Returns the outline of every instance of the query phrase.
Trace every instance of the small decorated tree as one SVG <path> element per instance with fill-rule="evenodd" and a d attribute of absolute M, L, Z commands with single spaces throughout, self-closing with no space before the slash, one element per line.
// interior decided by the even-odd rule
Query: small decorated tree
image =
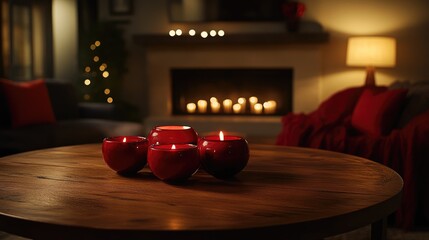
<path fill-rule="evenodd" d="M 120 91 L 123 74 L 126 70 L 125 63 L 127 55 L 125 48 L 125 44 L 122 31 L 116 27 L 111 23 L 98 23 L 87 32 L 80 35 L 80 59 L 79 63 L 81 75 L 77 83 L 77 87 L 81 100 L 89 102 L 104 102 L 111 103 L 120 101 Z"/>

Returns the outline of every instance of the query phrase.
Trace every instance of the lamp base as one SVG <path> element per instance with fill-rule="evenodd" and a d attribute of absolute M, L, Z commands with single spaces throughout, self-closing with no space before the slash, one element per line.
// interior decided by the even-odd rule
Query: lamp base
<path fill-rule="evenodd" d="M 376 85 L 375 80 L 375 68 L 373 67 L 367 67 L 366 72 L 367 73 L 365 83 L 364 85 L 367 86 L 372 87 Z"/>

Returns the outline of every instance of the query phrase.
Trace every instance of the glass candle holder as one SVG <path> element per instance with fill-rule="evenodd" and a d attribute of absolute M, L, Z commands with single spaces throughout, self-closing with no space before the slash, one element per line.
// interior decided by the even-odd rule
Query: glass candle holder
<path fill-rule="evenodd" d="M 157 145 L 174 144 L 192 144 L 196 145 L 198 142 L 198 135 L 195 130 L 191 127 L 187 126 L 155 126 L 151 131 L 148 136 L 149 145 L 153 145 L 153 144 Z"/>
<path fill-rule="evenodd" d="M 190 144 L 168 144 L 164 145 L 150 145 L 148 152 L 148 163 L 149 167 L 154 175 L 160 179 L 164 181 L 169 181 L 173 182 L 186 180 L 194 174 L 198 170 L 200 166 L 200 162 L 198 149 L 196 145 Z"/>
<path fill-rule="evenodd" d="M 249 157 L 249 149 L 247 141 L 244 138 L 236 136 L 222 136 L 223 137 L 217 136 L 209 136 L 201 138 L 201 139 L 198 145 L 199 149 L 201 162 L 203 169 L 216 178 L 231 178 L 246 167 Z"/>
<path fill-rule="evenodd" d="M 135 136 L 118 136 L 116 137 L 111 137 L 103 139 L 102 148 L 102 152 L 103 158 L 106 164 L 113 170 L 120 174 L 131 174 L 136 173 L 142 169 L 146 165 L 147 161 L 148 141 L 145 137 Z"/>

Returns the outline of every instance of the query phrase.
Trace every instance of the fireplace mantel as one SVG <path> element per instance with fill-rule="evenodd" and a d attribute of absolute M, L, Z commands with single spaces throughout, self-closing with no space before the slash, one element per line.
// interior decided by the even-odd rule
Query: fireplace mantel
<path fill-rule="evenodd" d="M 207 44 L 315 44 L 324 43 L 329 40 L 329 34 L 326 32 L 309 32 L 307 33 L 243 33 L 227 34 L 221 38 L 220 36 L 203 38 L 199 36 L 190 36 L 188 35 L 172 37 L 166 34 L 137 34 L 133 36 L 134 43 L 145 46 L 160 45 L 184 45 Z"/>

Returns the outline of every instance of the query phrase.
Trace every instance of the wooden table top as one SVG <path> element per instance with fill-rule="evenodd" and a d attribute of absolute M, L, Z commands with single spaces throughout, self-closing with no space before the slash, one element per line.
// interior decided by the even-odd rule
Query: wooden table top
<path fill-rule="evenodd" d="M 100 143 L 40 150 L 0 158 L 0 230 L 31 238 L 54 239 L 130 239 L 135 238 L 156 239 L 245 239 L 265 238 L 272 239 L 314 239 L 344 232 L 372 223 L 392 213 L 399 205 L 403 182 L 400 176 L 389 168 L 365 159 L 344 154 L 313 149 L 283 147 L 271 145 L 250 145 L 250 159 L 247 167 L 232 180 L 219 180 L 202 171 L 198 172 L 185 183 L 180 185 L 167 184 L 155 178 L 147 167 L 134 177 L 125 177 L 118 175 L 106 166 L 102 158 Z"/>

